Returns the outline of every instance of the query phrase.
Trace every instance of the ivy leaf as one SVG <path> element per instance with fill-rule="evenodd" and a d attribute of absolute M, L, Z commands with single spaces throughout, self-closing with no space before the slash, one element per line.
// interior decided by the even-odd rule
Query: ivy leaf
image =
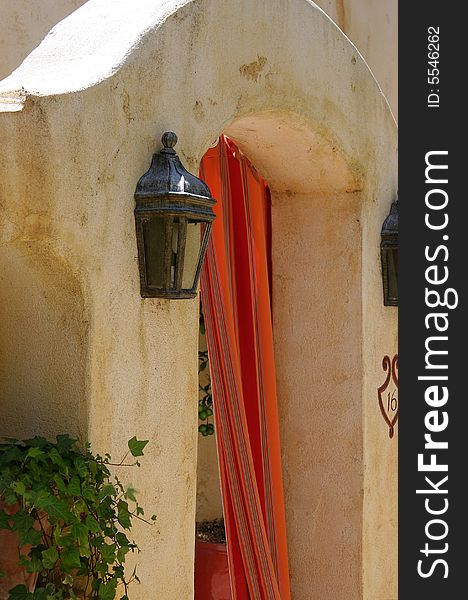
<path fill-rule="evenodd" d="M 109 496 L 116 495 L 116 491 L 114 486 L 111 484 L 107 484 L 102 487 L 102 488 L 99 493 L 98 499 L 102 501 L 104 499 Z"/>
<path fill-rule="evenodd" d="M 28 513 L 22 510 L 20 510 L 13 515 L 9 517 L 12 522 L 12 530 L 20 532 L 27 532 L 33 527 L 34 523 L 34 518 Z"/>
<path fill-rule="evenodd" d="M 23 482 L 21 481 L 16 481 L 11 484 L 10 488 L 16 493 L 21 496 L 25 496 L 24 495 L 26 491 L 26 488 Z"/>
<path fill-rule="evenodd" d="M 72 526 L 71 533 L 73 537 L 78 543 L 79 546 L 87 546 L 88 542 L 88 535 L 89 529 L 85 524 L 81 523 L 77 523 Z"/>
<path fill-rule="evenodd" d="M 118 532 L 115 537 L 115 538 L 117 542 L 120 546 L 129 545 L 129 541 L 127 537 L 124 533 L 120 532 Z"/>
<path fill-rule="evenodd" d="M 31 600 L 34 598 L 33 594 L 28 591 L 25 585 L 21 584 L 16 586 L 9 591 L 9 600 Z"/>
<path fill-rule="evenodd" d="M 77 497 L 81 496 L 81 492 L 80 481 L 78 477 L 74 476 L 75 477 L 72 477 L 69 484 L 68 483 L 67 489 L 68 493 L 72 495 Z"/>
<path fill-rule="evenodd" d="M 36 587 L 34 592 L 31 597 L 35 600 L 58 600 L 59 596 L 54 593 L 54 587 L 52 583 L 52 587 L 48 584 L 45 588 L 41 587 L 38 588 Z"/>
<path fill-rule="evenodd" d="M 28 529 L 30 530 L 23 530 L 19 531 L 19 542 L 20 546 L 30 545 L 34 546 L 38 545 L 41 541 L 42 537 L 42 532 L 37 530 L 33 528 Z"/>
<path fill-rule="evenodd" d="M 29 558 L 23 555 L 20 558 L 19 564 L 25 568 L 26 572 L 30 573 L 34 572 L 38 572 L 42 571 L 43 567 L 41 556 L 41 551 L 34 547 L 29 554 Z"/>
<path fill-rule="evenodd" d="M 149 440 L 139 440 L 134 436 L 133 438 L 128 441 L 128 446 L 131 453 L 134 457 L 143 456 L 143 451 L 146 445 L 148 444 Z"/>
<path fill-rule="evenodd" d="M 41 449 L 48 445 L 48 444 L 47 440 L 43 437 L 39 436 L 35 436 L 34 438 L 28 439 L 23 442 L 27 446 L 40 448 Z"/>
<path fill-rule="evenodd" d="M 52 569 L 57 561 L 59 557 L 57 549 L 53 546 L 42 552 L 42 561 L 45 569 Z"/>
<path fill-rule="evenodd" d="M 62 477 L 58 474 L 54 475 L 53 479 L 56 485 L 59 492 L 66 493 L 67 489 L 66 485 Z"/>
<path fill-rule="evenodd" d="M 69 523 L 71 515 L 66 502 L 57 498 L 57 497 L 45 490 L 40 490 L 37 494 L 34 502 L 35 506 L 41 509 L 50 517 L 63 520 Z"/>
<path fill-rule="evenodd" d="M 31 499 L 34 505 L 38 508 L 42 509 L 47 513 L 47 508 L 50 502 L 50 501 L 54 501 L 54 497 L 48 490 L 41 489 L 33 494 Z"/>
<path fill-rule="evenodd" d="M 87 464 L 85 460 L 82 456 L 76 456 L 73 462 L 78 474 L 81 478 L 86 479 L 88 475 L 88 471 Z"/>
<path fill-rule="evenodd" d="M 66 572 L 79 568 L 81 566 L 79 550 L 75 547 L 67 547 L 61 554 L 61 559 L 63 570 Z"/>
<path fill-rule="evenodd" d="M 72 519 L 72 515 L 68 508 L 67 502 L 62 500 L 58 500 L 50 506 L 48 513 L 50 517 L 54 517 L 57 519 L 61 519 L 66 522 L 70 522 Z"/>
<path fill-rule="evenodd" d="M 53 538 L 56 546 L 60 548 L 64 547 L 70 543 L 71 533 L 70 528 L 66 527 L 62 528 L 59 524 L 56 524 L 53 529 Z"/>
<path fill-rule="evenodd" d="M 102 558 L 102 560 L 109 564 L 111 564 L 115 561 L 116 547 L 116 543 L 110 544 L 103 543 L 100 547 L 100 551 Z"/>
<path fill-rule="evenodd" d="M 21 450 L 17 445 L 12 445 L 14 446 L 9 447 L 5 450 L 2 450 L 1 459 L 0 464 L 6 464 L 6 465 L 16 462 L 14 461 L 22 462 L 23 454 Z"/>
<path fill-rule="evenodd" d="M 86 518 L 86 525 L 91 533 L 98 533 L 100 530 L 100 526 L 98 522 L 92 515 L 88 514 Z"/>
<path fill-rule="evenodd" d="M 123 580 L 124 578 L 124 567 L 121 565 L 120 565 L 116 564 L 118 565 L 114 565 L 113 570 L 114 576 L 118 579 Z"/>
<path fill-rule="evenodd" d="M 119 563 L 123 563 L 125 561 L 125 557 L 128 552 L 130 551 L 130 547 L 128 546 L 122 546 L 118 548 L 117 553 L 117 560 Z"/>
<path fill-rule="evenodd" d="M 5 488 L 7 489 L 2 490 L 2 494 L 3 500 L 6 505 L 12 505 L 16 503 L 17 499 L 16 494 L 9 488 Z"/>
<path fill-rule="evenodd" d="M 60 453 L 65 453 L 72 449 L 76 442 L 76 440 L 72 438 L 67 434 L 63 435 L 58 435 L 56 436 L 57 448 Z"/>
<path fill-rule="evenodd" d="M 90 485 L 83 485 L 82 488 L 82 497 L 86 500 L 91 501 L 89 502 L 94 502 L 98 499 L 98 495 L 95 489 Z"/>
<path fill-rule="evenodd" d="M 30 448 L 29 448 L 27 453 L 26 456 L 28 458 L 37 458 L 40 456 L 44 456 L 45 454 L 40 448 L 36 447 L 32 447 Z"/>
<path fill-rule="evenodd" d="M 48 456 L 52 463 L 59 467 L 60 468 L 62 472 L 67 473 L 68 468 L 66 464 L 58 450 L 55 448 L 53 448 L 49 451 Z"/>
<path fill-rule="evenodd" d="M 101 583 L 98 592 L 98 596 L 100 600 L 114 600 L 116 592 L 117 583 L 117 579 L 113 578 L 107 583 Z"/>
<path fill-rule="evenodd" d="M 131 523 L 130 513 L 128 509 L 128 503 L 122 500 L 120 500 L 117 505 L 118 515 L 118 521 L 124 529 L 130 529 Z"/>

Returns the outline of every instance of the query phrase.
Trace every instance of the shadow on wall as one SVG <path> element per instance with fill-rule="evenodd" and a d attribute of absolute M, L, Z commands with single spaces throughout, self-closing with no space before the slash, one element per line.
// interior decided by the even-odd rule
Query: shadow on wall
<path fill-rule="evenodd" d="M 37 435 L 53 438 L 56 434 L 66 432 L 84 439 L 87 431 L 87 415 L 85 394 L 87 337 L 87 322 L 83 296 L 77 282 L 61 261 L 50 255 L 46 248 L 36 243 L 9 244 L 0 248 L 0 365 L 0 435 L 22 438 Z"/>

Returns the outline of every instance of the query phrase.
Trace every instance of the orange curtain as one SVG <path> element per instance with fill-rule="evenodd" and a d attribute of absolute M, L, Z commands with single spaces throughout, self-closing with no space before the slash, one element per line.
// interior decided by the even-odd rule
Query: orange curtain
<path fill-rule="evenodd" d="M 270 288 L 269 193 L 265 183 L 231 140 L 222 135 L 217 146 L 206 153 L 200 168 L 200 174 L 217 200 L 215 221 L 202 275 L 201 289 L 209 354 L 219 460 L 233 600 L 289 600 L 290 596 L 280 450 L 272 328 Z"/>

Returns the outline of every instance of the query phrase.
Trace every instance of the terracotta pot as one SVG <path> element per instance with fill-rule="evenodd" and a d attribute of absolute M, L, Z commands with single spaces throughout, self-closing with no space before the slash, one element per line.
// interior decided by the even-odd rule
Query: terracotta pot
<path fill-rule="evenodd" d="M 20 584 L 24 584 L 29 591 L 34 591 L 38 575 L 37 573 L 27 573 L 22 567 L 18 566 L 19 552 L 19 536 L 16 532 L 0 529 L 0 569 L 5 573 L 5 577 L 0 577 L 0 600 L 7 600 L 9 590 Z M 0 497 L 0 508 L 10 515 L 14 515 L 18 509 L 18 505 L 5 505 Z M 29 553 L 31 546 L 26 546 L 21 549 L 21 554 L 26 555 Z M 40 525 L 38 522 L 36 529 L 40 530 Z"/>
<path fill-rule="evenodd" d="M 226 544 L 219 544 L 196 540 L 195 553 L 195 600 L 232 600 L 230 585 Z"/>

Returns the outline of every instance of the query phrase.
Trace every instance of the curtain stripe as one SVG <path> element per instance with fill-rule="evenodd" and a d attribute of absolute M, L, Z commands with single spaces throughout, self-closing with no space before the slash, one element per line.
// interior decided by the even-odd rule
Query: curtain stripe
<path fill-rule="evenodd" d="M 202 294 L 214 405 L 214 413 L 218 450 L 232 592 L 233 600 L 290 600 L 290 595 L 283 493 L 271 315 L 270 278 L 270 200 L 267 186 L 231 140 L 222 135 L 217 147 L 209 150 L 202 161 L 199 174 L 207 183 L 218 202 L 215 208 L 217 214 L 202 273 Z"/>

